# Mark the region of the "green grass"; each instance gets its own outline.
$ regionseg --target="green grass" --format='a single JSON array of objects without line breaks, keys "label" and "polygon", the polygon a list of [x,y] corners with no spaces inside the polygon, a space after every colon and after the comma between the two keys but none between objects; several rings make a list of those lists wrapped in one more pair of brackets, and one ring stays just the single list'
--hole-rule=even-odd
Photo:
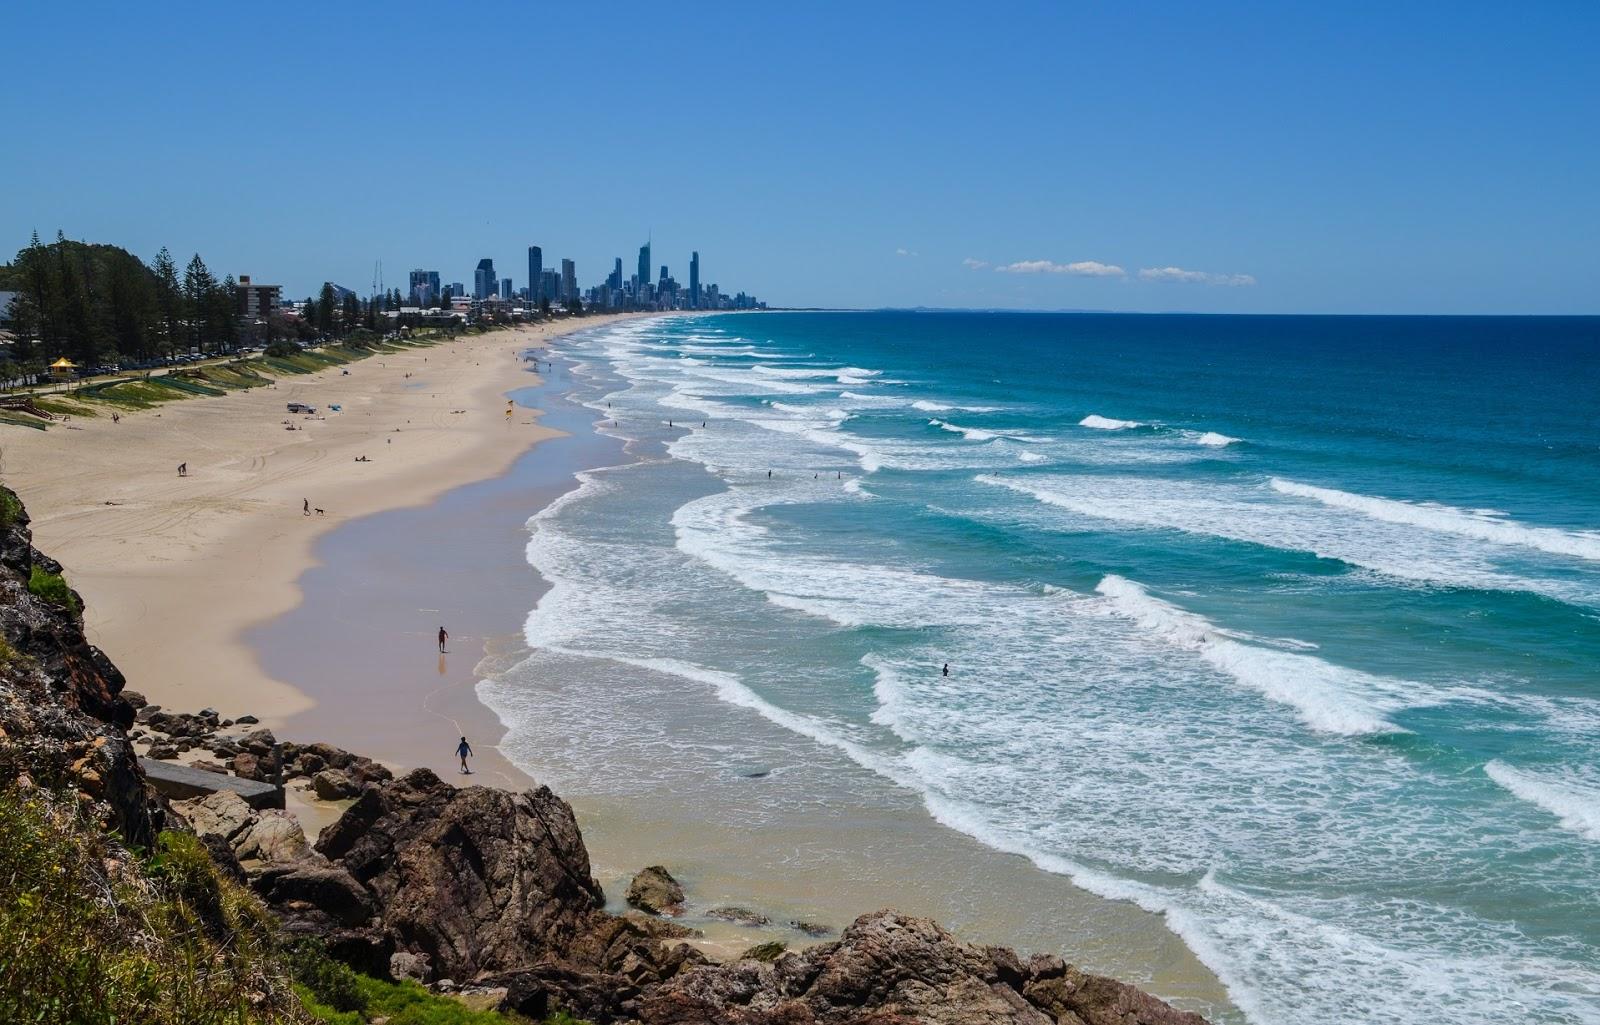
[{"label": "green grass", "polygon": [[[316,942],[301,944],[289,958],[301,1004],[316,1020],[327,1025],[363,1025],[382,1018],[390,1025],[527,1025],[527,1019],[512,1014],[473,1008],[461,999],[433,993],[414,981],[391,982],[367,977],[328,959]],[[560,1011],[547,1019],[542,1025],[588,1025]]]},{"label": "green grass", "polygon": [[85,817],[74,797],[9,790],[0,793],[0,1021],[86,1025],[258,1025],[315,1022],[299,1005],[272,956],[271,919],[251,894],[218,875],[198,840],[186,834],[162,833],[158,849],[145,865],[105,835],[99,824]]},{"label": "green grass", "polygon": [[61,574],[48,572],[36,565],[31,567],[28,585],[28,591],[59,607],[67,609],[75,613],[79,611],[77,600]]},{"label": "green grass", "polygon": [[0,487],[0,528],[8,527],[17,521],[23,511],[23,505],[15,493],[8,488]]}]

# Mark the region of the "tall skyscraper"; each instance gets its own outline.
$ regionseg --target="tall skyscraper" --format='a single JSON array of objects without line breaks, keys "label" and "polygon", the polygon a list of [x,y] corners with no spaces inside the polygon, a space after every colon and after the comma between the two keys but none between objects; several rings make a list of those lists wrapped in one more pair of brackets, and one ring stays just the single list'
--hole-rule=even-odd
[{"label": "tall skyscraper", "polygon": [[578,297],[578,288],[576,281],[574,260],[562,259],[561,266],[563,301],[570,301]]},{"label": "tall skyscraper", "polygon": [[607,283],[613,291],[620,292],[623,286],[622,269],[622,261],[620,257],[616,257],[613,271]]},{"label": "tall skyscraper", "polygon": [[480,300],[494,297],[497,291],[498,281],[491,258],[483,258],[479,262],[475,271],[474,280],[474,298]]},{"label": "tall skyscraper", "polygon": [[648,242],[639,249],[638,268],[638,280],[641,286],[646,286],[650,282],[651,252],[651,246]]},{"label": "tall skyscraper", "polygon": [[558,272],[551,268],[547,268],[542,271],[540,293],[542,302],[556,303],[560,295],[560,280]]},{"label": "tall skyscraper", "polygon": [[423,306],[428,306],[438,302],[443,296],[438,272],[416,269],[409,273],[409,298],[411,302]]},{"label": "tall skyscraper", "polygon": [[528,251],[528,276],[530,300],[536,305],[542,296],[540,290],[542,282],[542,249],[537,246],[529,246]]},{"label": "tall skyscraper", "polygon": [[698,251],[692,251],[690,266],[690,300],[692,308],[699,308],[700,302],[699,263]]},{"label": "tall skyscraper", "polygon": [[508,277],[501,280],[500,285],[500,298],[508,301],[512,299],[513,295],[513,279]]}]

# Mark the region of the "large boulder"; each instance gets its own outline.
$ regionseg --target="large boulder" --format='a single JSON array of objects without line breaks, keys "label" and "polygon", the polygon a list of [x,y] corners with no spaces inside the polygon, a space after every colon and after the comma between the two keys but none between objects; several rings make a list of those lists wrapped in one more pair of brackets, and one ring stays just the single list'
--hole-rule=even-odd
[{"label": "large boulder", "polygon": [[256,821],[257,813],[240,795],[230,790],[220,790],[203,798],[173,802],[172,807],[200,837],[217,836],[231,843],[242,832]]},{"label": "large boulder", "polygon": [[299,822],[291,813],[278,809],[268,809],[257,814],[257,818],[234,838],[233,847],[241,862],[283,863],[300,861],[311,853],[311,847]]},{"label": "large boulder", "polygon": [[339,863],[368,888],[381,907],[384,926],[398,950],[427,955],[437,975],[464,982],[485,973],[521,969],[567,953],[603,919],[604,893],[591,876],[588,857],[570,807],[546,788],[516,794],[480,786],[456,789],[423,768],[391,784],[366,789],[340,820],[323,830],[316,850]]},{"label": "large boulder", "polygon": [[681,912],[685,895],[682,887],[663,866],[649,866],[634,876],[626,892],[625,898],[627,903],[638,909],[654,914],[677,914]]},{"label": "large boulder", "polygon": [[254,888],[280,913],[302,916],[310,910],[320,911],[342,926],[357,926],[369,922],[377,912],[377,905],[367,890],[344,869],[309,860],[271,866],[258,873],[254,880]]},{"label": "large boulder", "polygon": [[361,788],[345,772],[338,769],[325,769],[316,773],[312,779],[312,785],[318,799],[330,801],[354,798],[359,795]]}]

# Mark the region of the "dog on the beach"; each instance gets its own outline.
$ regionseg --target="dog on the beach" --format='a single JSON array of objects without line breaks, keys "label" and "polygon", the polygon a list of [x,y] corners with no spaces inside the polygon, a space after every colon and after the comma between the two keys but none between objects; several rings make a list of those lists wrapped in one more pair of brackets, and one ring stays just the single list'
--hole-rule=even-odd
[{"label": "dog on the beach", "polygon": [[321,516],[325,514],[325,511],[321,508],[315,508],[314,510],[316,515]]}]

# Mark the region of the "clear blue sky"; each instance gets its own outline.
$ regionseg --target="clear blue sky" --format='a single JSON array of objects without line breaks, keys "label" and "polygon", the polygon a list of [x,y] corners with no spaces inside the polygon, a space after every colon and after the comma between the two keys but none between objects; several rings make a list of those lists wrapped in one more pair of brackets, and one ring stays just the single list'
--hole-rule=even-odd
[{"label": "clear blue sky", "polygon": [[481,255],[523,284],[527,244],[542,244],[547,262],[574,257],[582,284],[599,282],[617,255],[630,270],[647,230],[680,281],[696,248],[707,279],[784,304],[1250,311],[1600,313],[1600,2],[1417,2],[1394,4],[1056,2],[963,4],[362,3],[29,5],[9,13],[0,40],[0,248],[9,256],[32,230],[124,245],[148,260],[165,243],[182,261],[198,250],[217,273],[247,273],[303,296],[328,278],[365,292],[379,258],[390,286],[418,265],[466,283]]}]

